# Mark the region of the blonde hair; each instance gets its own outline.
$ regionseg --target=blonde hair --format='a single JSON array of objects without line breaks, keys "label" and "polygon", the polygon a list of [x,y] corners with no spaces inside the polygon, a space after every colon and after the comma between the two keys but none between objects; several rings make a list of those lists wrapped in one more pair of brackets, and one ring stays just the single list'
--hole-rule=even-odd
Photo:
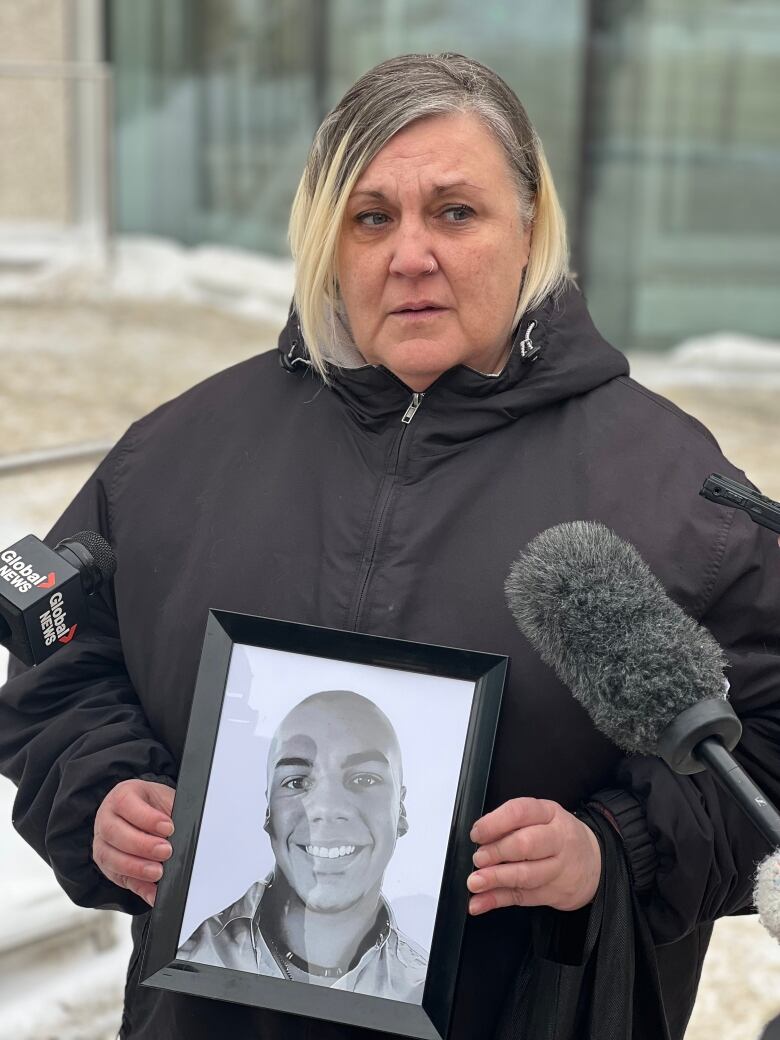
[{"label": "blonde hair", "polygon": [[326,357],[337,355],[344,338],[344,317],[339,298],[336,264],[338,241],[350,192],[363,171],[394,134],[419,119],[439,114],[472,112],[480,118],[504,149],[515,184],[523,223],[533,228],[529,255],[513,323],[513,328],[527,310],[540,304],[549,294],[560,290],[570,278],[565,219],[540,141],[520,101],[500,76],[482,64],[459,54],[447,53],[436,55],[410,54],[383,61],[360,78],[327,116],[317,131],[294,199],[289,226],[289,237],[296,268],[294,304],[312,365],[327,379]]}]

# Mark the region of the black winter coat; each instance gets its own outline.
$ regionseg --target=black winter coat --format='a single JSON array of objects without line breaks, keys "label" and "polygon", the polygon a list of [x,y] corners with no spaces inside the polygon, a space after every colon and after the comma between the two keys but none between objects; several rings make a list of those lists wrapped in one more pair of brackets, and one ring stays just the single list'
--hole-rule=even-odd
[{"label": "black winter coat", "polygon": [[[109,883],[90,861],[93,815],[107,791],[126,777],[177,776],[207,610],[212,607],[504,654],[512,659],[490,782],[488,808],[520,794],[555,799],[572,809],[605,786],[632,791],[642,805],[658,862],[645,910],[657,952],[671,1036],[682,1037],[714,918],[750,909],[753,865],[768,852],[764,841],[708,776],[676,777],[658,759],[621,757],[520,635],[504,603],[503,582],[514,558],[534,535],[557,522],[598,519],[635,545],[674,599],[708,627],[729,653],[731,698],[745,725],[738,757],[770,796],[780,798],[780,573],[774,536],[742,515],[703,501],[697,489],[712,470],[745,479],[723,459],[713,438],[697,421],[629,379],[627,361],[596,332],[576,290],[524,317],[511,358],[499,377],[485,377],[459,365],[431,385],[411,422],[401,424],[412,393],[386,370],[369,366],[335,373],[328,388],[307,369],[293,322],[280,339],[281,358],[264,354],[215,376],[135,424],[99,467],[54,528],[53,539],[87,528],[102,531],[114,547],[119,563],[113,587],[101,600],[93,628],[36,669],[15,673],[0,696],[0,767],[20,786],[13,815],[18,831],[51,865],[62,887],[79,905],[120,908],[136,915],[136,945],[146,917],[142,901]],[[197,1040],[218,1035],[292,1040],[366,1038],[369,1034],[137,987],[137,957],[132,958],[122,1036],[129,1040]],[[468,921],[452,1040],[492,1037],[525,944],[527,911],[502,910]],[[529,360],[518,347],[523,338],[535,347]]]}]

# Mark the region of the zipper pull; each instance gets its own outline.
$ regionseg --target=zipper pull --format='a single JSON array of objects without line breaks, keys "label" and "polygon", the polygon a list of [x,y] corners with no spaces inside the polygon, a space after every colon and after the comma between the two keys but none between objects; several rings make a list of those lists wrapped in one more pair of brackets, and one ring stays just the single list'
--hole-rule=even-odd
[{"label": "zipper pull", "polygon": [[531,334],[537,323],[532,320],[527,328],[523,339],[520,344],[520,355],[523,362],[531,362],[536,360],[541,350],[541,344],[534,344],[531,338]]},{"label": "zipper pull", "polygon": [[418,409],[422,401],[424,394],[421,392],[414,392],[410,403],[401,420],[403,424],[409,424],[412,420]]}]

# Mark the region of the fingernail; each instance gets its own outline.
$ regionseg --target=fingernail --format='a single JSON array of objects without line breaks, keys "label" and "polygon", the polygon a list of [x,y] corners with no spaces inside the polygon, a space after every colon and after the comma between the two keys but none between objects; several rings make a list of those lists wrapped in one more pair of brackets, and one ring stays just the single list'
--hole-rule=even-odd
[{"label": "fingernail", "polygon": [[479,832],[478,827],[475,823],[470,832],[470,840],[476,844],[478,843],[478,834]]},{"label": "fingernail", "polygon": [[483,912],[487,907],[484,901],[478,897],[470,899],[469,906],[469,913],[473,915],[477,915]]},{"label": "fingernail", "polygon": [[162,867],[158,864],[148,864],[143,869],[144,876],[151,880],[159,880],[162,875]]},{"label": "fingernail", "polygon": [[470,890],[475,892],[483,890],[486,886],[486,881],[484,877],[478,874],[471,874],[467,880],[467,886]]},{"label": "fingernail", "polygon": [[156,827],[156,833],[162,837],[166,838],[171,836],[174,830],[172,822],[168,821],[161,821]]},{"label": "fingernail", "polygon": [[162,859],[166,859],[172,854],[172,846],[167,842],[156,845],[152,851],[152,855],[156,858]]},{"label": "fingernail", "polygon": [[488,865],[490,859],[489,855],[486,851],[481,849],[476,852],[473,856],[473,861],[475,866],[480,867]]}]

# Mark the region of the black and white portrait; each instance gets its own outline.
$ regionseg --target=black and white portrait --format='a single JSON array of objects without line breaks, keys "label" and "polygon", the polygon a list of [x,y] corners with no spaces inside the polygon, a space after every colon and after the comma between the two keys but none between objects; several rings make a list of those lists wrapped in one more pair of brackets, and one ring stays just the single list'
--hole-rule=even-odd
[{"label": "black and white portrait", "polygon": [[422,999],[435,916],[473,692],[470,682],[241,645],[234,647],[199,838],[180,937],[179,959],[420,1004]]}]

